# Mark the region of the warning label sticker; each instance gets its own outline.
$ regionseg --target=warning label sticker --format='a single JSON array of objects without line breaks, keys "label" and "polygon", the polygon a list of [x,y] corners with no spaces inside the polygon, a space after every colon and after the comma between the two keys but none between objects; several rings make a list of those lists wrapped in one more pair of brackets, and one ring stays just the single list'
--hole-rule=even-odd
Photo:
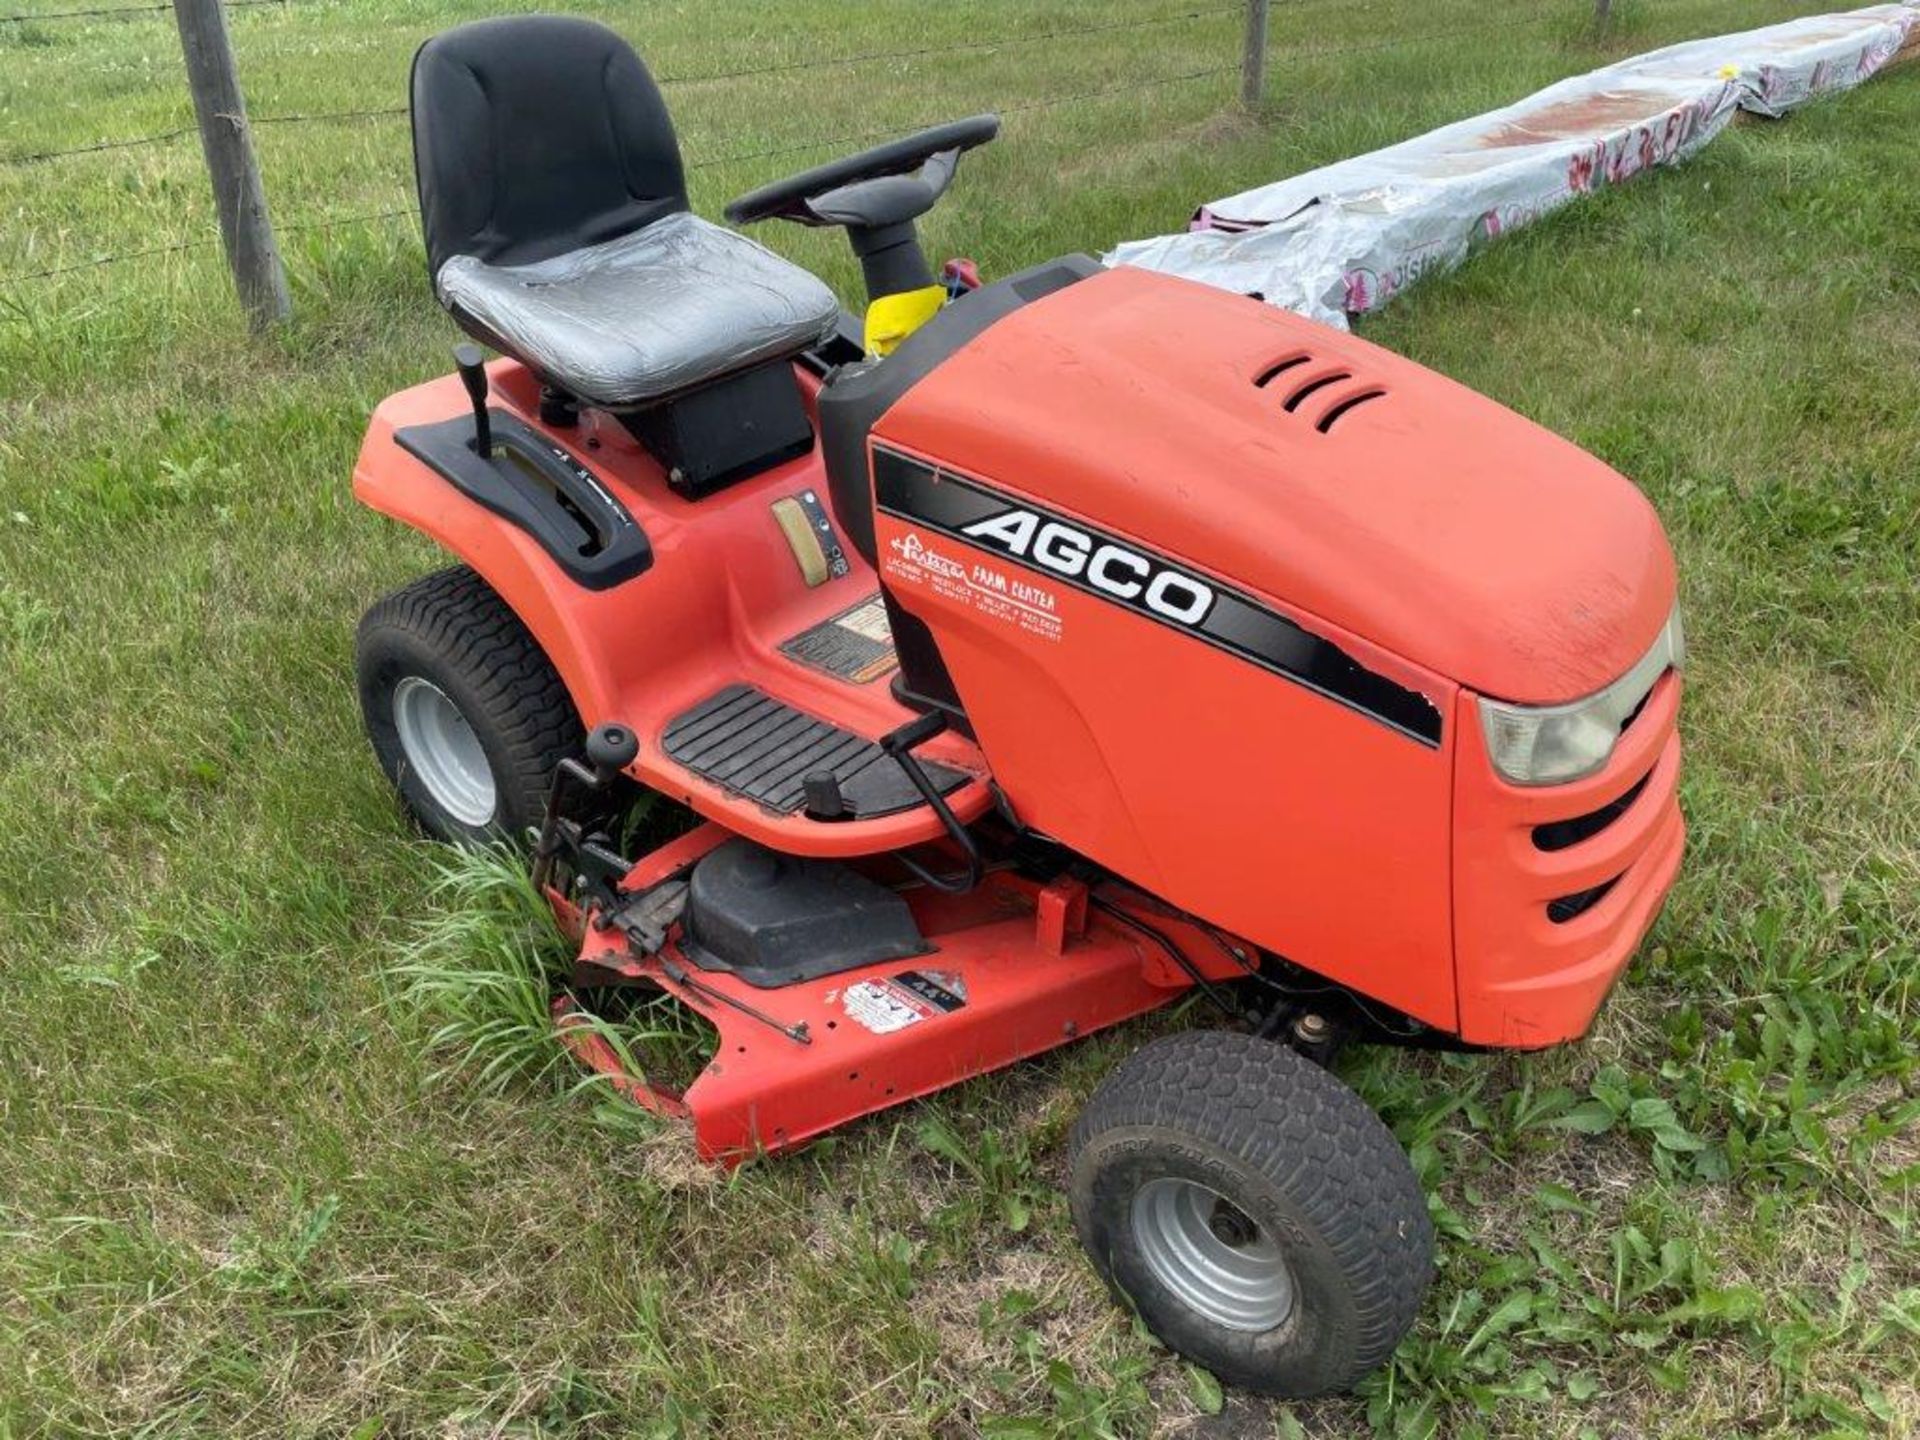
[{"label": "warning label sticker", "polygon": [[1058,641],[1063,633],[1057,595],[1052,589],[983,561],[962,562],[940,551],[914,531],[892,541],[883,564],[889,577],[965,604],[984,616],[1008,623],[1045,640]]},{"label": "warning label sticker", "polygon": [[783,643],[781,651],[799,662],[857,684],[867,683],[898,668],[886,611],[877,591],[859,603]]},{"label": "warning label sticker", "polygon": [[936,1013],[934,1009],[909,991],[890,981],[861,981],[847,987],[841,998],[848,1018],[875,1034],[889,1034],[918,1023]]},{"label": "warning label sticker", "polygon": [[927,969],[902,972],[893,978],[895,982],[923,1000],[948,1013],[964,1008],[967,996],[967,988],[963,977],[956,972]]}]

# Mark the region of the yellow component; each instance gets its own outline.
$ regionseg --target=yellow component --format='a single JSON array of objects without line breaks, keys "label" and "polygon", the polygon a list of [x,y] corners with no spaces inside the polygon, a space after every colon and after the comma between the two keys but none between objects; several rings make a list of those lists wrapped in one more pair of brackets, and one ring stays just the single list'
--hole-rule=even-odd
[{"label": "yellow component", "polygon": [[919,289],[883,296],[870,302],[865,317],[866,349],[872,356],[885,356],[940,310],[946,299],[946,289],[939,284]]},{"label": "yellow component", "polygon": [[830,578],[828,562],[818,536],[799,501],[788,496],[775,502],[770,509],[786,539],[808,587],[816,587]]},{"label": "yellow component", "polygon": [[1719,78],[1732,80],[1738,78],[1740,71],[1738,64],[1729,63],[1722,66],[1718,72]]}]

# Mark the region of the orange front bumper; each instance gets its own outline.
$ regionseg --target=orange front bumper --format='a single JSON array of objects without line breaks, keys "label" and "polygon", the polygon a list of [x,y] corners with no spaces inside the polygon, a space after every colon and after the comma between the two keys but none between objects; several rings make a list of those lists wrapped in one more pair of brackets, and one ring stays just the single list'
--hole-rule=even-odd
[{"label": "orange front bumper", "polygon": [[1684,824],[1678,801],[1680,676],[1672,671],[1659,680],[1601,772],[1572,783],[1537,787],[1512,786],[1498,775],[1487,756],[1475,697],[1462,691],[1456,715],[1455,953],[1461,1038],[1472,1043],[1505,1048],[1539,1048],[1581,1036],[1640,944],[1672,887],[1684,845]]}]

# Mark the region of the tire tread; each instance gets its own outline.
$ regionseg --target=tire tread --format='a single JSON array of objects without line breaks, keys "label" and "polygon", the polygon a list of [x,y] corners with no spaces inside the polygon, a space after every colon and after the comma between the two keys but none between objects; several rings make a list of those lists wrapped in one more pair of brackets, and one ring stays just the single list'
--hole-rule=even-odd
[{"label": "tire tread", "polygon": [[1417,1315],[1431,1276],[1432,1229],[1423,1193],[1397,1140],[1363,1100],[1335,1077],[1284,1045],[1233,1032],[1193,1030],[1156,1040],[1128,1059],[1101,1085],[1073,1129],[1069,1147],[1070,1168],[1096,1138],[1118,1130],[1151,1127],[1185,1133],[1223,1150],[1267,1177],[1312,1218],[1349,1279],[1361,1323],[1346,1386],[1386,1361]]},{"label": "tire tread", "polygon": [[580,750],[583,726],[563,681],[533,634],[488,582],[468,566],[457,565],[421,577],[375,603],[361,619],[357,634],[361,648],[380,630],[395,630],[414,636],[456,669],[486,708],[504,742],[510,774],[495,776],[508,807],[524,816],[529,800],[542,796],[559,760]]}]

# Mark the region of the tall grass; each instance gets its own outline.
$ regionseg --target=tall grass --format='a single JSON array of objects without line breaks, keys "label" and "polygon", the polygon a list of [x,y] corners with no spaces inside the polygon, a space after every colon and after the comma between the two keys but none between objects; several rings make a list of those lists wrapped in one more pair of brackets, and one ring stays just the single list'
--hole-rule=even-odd
[{"label": "tall grass", "polygon": [[443,1057],[440,1079],[456,1073],[463,1083],[498,1092],[513,1084],[552,1082],[565,1059],[555,1042],[552,1008],[559,978],[572,958],[545,899],[533,888],[524,857],[506,848],[469,850],[449,849],[434,855],[425,915],[392,971],[399,1001],[433,1024],[426,1041],[434,1054]]},{"label": "tall grass", "polygon": [[[429,1053],[442,1059],[435,1077],[496,1094],[517,1086],[556,1086],[568,1092],[593,1089],[605,1102],[646,1117],[603,1075],[581,1072],[558,1036],[552,1006],[563,993],[579,1001],[565,1023],[606,1041],[630,1073],[683,1084],[692,1079],[712,1049],[712,1027],[657,988],[605,989],[574,997],[567,983],[576,948],[561,934],[547,901],[533,888],[524,853],[504,847],[439,850],[431,861],[433,877],[417,931],[390,971],[398,1004],[431,1027],[425,1041]],[[623,828],[645,832],[658,828],[658,817],[646,816]]]}]

